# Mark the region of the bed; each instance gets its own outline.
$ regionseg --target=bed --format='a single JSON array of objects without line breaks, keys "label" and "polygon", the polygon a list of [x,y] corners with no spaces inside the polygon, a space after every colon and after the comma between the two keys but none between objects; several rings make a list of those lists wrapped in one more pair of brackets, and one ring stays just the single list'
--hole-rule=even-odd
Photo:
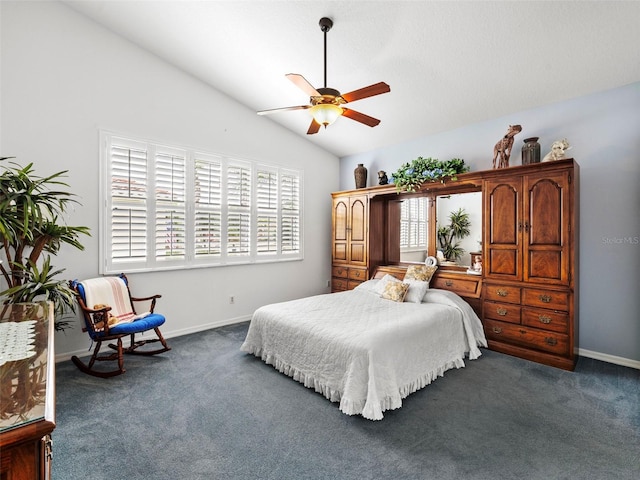
[{"label": "bed", "polygon": [[[479,347],[487,345],[480,320],[470,306],[455,293],[445,290],[428,288],[428,281],[411,279],[401,280],[386,275],[365,282],[350,291],[320,295],[263,306],[254,312],[241,350],[258,357],[281,372],[339,404],[339,410],[348,415],[360,415],[369,420],[382,420],[384,411],[400,408],[405,397],[429,384],[450,369],[464,367],[464,358],[477,359],[481,354]],[[387,290],[406,289],[401,299],[388,297]],[[405,289],[397,284],[410,285]]]}]

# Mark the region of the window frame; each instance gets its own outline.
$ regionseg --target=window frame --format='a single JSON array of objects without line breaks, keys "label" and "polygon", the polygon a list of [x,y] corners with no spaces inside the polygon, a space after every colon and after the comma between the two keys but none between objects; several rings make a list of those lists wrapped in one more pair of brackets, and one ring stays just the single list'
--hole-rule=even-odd
[{"label": "window frame", "polygon": [[[303,177],[302,170],[185,147],[172,146],[100,129],[100,200],[99,271],[104,274],[215,267],[243,264],[304,260]],[[112,183],[113,146],[147,152],[144,176],[146,183],[146,198],[133,198],[113,196]],[[114,211],[125,206],[143,209],[146,216],[144,256],[140,258],[123,257],[119,259],[114,256],[117,246],[114,235]],[[276,250],[264,253],[258,252],[257,222],[259,214],[264,212],[258,208],[258,171],[267,171],[276,176],[276,207],[273,212],[276,217]],[[184,211],[184,255],[157,257],[160,240],[156,230],[159,224],[156,214],[161,210],[172,208]],[[184,200],[176,202],[158,199],[156,186],[158,170],[156,163],[158,155],[169,155],[184,158]],[[234,214],[243,215],[243,225],[248,229],[244,238],[249,242],[247,250],[239,254],[229,253],[229,222]],[[219,165],[220,180],[211,180],[207,188],[216,185],[220,189],[208,195],[220,198],[219,205],[198,203],[201,183],[206,174],[197,178],[201,162],[208,162],[208,172],[214,175]],[[230,205],[229,170],[240,167],[245,170],[242,182],[250,181],[249,189],[244,190],[244,206]],[[282,208],[281,201],[285,178],[294,177],[297,182],[297,213]],[[292,232],[287,226],[292,216],[297,219],[297,236],[294,228],[293,238],[297,237],[298,249],[289,250],[283,242],[283,232]],[[123,225],[123,247],[142,230],[141,225]],[[212,253],[198,253],[198,237],[201,247],[205,245]],[[207,214],[211,220],[209,224],[206,219]],[[197,224],[198,218],[205,221]],[[219,243],[219,254],[215,251]],[[207,244],[207,236],[212,243]]]},{"label": "window frame", "polygon": [[[404,199],[401,206],[400,219],[400,252],[410,252],[427,251],[429,244],[429,222],[430,218],[429,203],[429,198],[425,196],[413,196]],[[424,230],[422,234],[424,240],[424,244],[419,241],[415,245],[411,245],[412,234],[415,234],[419,240],[421,235],[420,231],[421,225]],[[407,242],[405,243],[402,238],[403,226],[405,222],[407,225]],[[424,220],[419,219],[421,210],[424,214]],[[410,207],[413,202],[417,203],[415,210]],[[407,216],[402,215],[405,209],[407,210]],[[417,213],[417,217],[412,214]],[[424,205],[419,204],[424,203]]]}]

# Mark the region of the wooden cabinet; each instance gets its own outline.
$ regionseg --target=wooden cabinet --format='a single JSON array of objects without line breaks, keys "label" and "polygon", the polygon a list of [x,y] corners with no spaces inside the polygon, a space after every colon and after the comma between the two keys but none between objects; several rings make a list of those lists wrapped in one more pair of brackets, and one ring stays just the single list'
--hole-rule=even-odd
[{"label": "wooden cabinet", "polygon": [[332,292],[351,289],[369,278],[375,266],[388,262],[388,244],[396,237],[387,227],[390,218],[395,218],[400,206],[395,197],[387,198],[372,196],[369,188],[351,191],[333,193],[332,230]]},{"label": "wooden cabinet", "polygon": [[484,266],[483,319],[489,344],[492,349],[519,356],[558,367],[572,370],[575,366],[577,343],[575,312],[576,251],[577,237],[576,221],[577,165],[571,160],[503,170],[485,179],[483,188],[484,208]]},{"label": "wooden cabinet", "polygon": [[[465,274],[466,269],[438,270],[431,281],[433,287],[452,290],[466,299],[482,319],[490,348],[502,352],[572,371],[577,360],[578,319],[577,314],[578,296],[577,273],[579,166],[573,159],[462,174],[454,181],[426,183],[410,195],[434,196],[482,190],[483,228],[482,275]],[[388,265],[390,269],[403,268],[399,254],[400,203],[404,194],[398,195],[394,186],[390,185],[333,193],[332,291],[349,290],[370,277],[376,267]],[[436,224],[429,225],[430,249],[435,250]]]},{"label": "wooden cabinet", "polygon": [[332,291],[340,291],[354,288],[357,284],[368,279],[368,246],[369,200],[367,195],[357,194],[335,195],[333,202],[332,248],[333,252],[332,283]]},{"label": "wooden cabinet", "polygon": [[[1,312],[0,323],[4,324],[4,335],[15,335],[17,347],[8,361],[0,366],[0,480],[45,480],[51,477],[51,434],[55,427],[55,371],[53,343],[53,307],[45,302],[34,304],[3,305]],[[34,353],[26,357],[20,354],[20,348],[17,344],[24,339],[25,331],[30,329],[29,334],[33,340],[30,351]],[[36,320],[33,327],[26,328],[32,320]]]}]

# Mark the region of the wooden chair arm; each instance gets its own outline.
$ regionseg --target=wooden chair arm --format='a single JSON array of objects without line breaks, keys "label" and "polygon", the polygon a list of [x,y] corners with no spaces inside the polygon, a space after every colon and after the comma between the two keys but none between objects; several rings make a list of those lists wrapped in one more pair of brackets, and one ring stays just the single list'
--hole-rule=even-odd
[{"label": "wooden chair arm", "polygon": [[[77,300],[85,318],[89,321],[94,332],[99,331],[103,331],[105,336],[109,334],[109,327],[108,320],[109,316],[108,312],[112,310],[112,306],[106,306],[102,308],[98,309],[89,308],[84,302],[80,295],[76,295]],[[83,328],[83,332],[88,329]]]},{"label": "wooden chair arm", "polygon": [[147,301],[151,300],[151,304],[149,310],[149,312],[153,313],[156,304],[156,300],[162,297],[162,295],[158,294],[155,295],[147,297],[135,297],[131,296],[130,298],[132,302],[136,302]]}]

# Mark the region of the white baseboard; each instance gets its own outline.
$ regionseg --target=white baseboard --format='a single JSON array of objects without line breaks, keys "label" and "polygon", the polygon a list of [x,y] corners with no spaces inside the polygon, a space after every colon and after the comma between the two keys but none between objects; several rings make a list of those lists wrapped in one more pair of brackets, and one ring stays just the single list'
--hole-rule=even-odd
[{"label": "white baseboard", "polygon": [[[167,332],[163,331],[162,333],[165,339],[168,339],[220,327],[244,322],[251,320],[251,315],[246,315],[246,316],[231,318],[209,323],[183,329],[168,331]],[[82,349],[74,352],[67,352],[56,356],[55,359],[56,363],[69,360],[74,356],[82,357],[91,355],[93,350]],[[87,336],[88,341],[90,341],[89,337]]]},{"label": "white baseboard", "polygon": [[583,349],[578,349],[578,355],[606,362],[636,369],[640,369],[640,361],[633,360],[625,358],[607,354],[587,350]]},{"label": "white baseboard", "polygon": [[[163,336],[167,339],[181,336],[224,326],[245,322],[251,320],[251,314],[244,316],[231,318],[187,328],[167,332],[163,332]],[[593,351],[583,349],[579,349],[578,354],[585,357],[636,369],[640,369],[640,361],[625,358]],[[89,356],[92,352],[84,349],[76,352],[68,352],[60,355],[56,355],[56,363],[68,360],[75,355],[79,357],[85,356]]]}]

